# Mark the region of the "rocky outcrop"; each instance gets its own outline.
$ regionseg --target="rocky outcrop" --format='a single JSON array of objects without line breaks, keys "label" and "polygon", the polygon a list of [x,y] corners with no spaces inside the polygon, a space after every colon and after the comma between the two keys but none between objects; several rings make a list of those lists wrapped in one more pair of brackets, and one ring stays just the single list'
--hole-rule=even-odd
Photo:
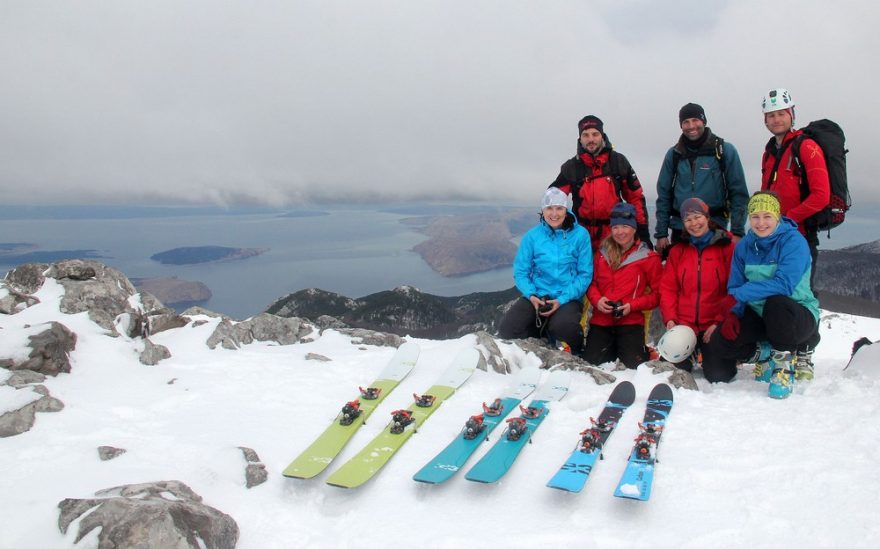
[{"label": "rocky outcrop", "polygon": [[10,370],[28,370],[51,376],[55,376],[61,373],[69,373],[71,369],[69,355],[76,347],[77,336],[61,323],[52,321],[47,324],[49,328],[35,335],[29,336],[31,351],[28,359],[20,363],[11,365]]},{"label": "rocky outcrop", "polygon": [[32,294],[41,288],[45,280],[44,272],[49,266],[48,264],[32,263],[28,263],[17,267],[8,272],[4,281],[10,288],[21,294]]},{"label": "rocky outcrop", "polygon": [[256,451],[247,447],[238,447],[242,452],[247,463],[245,472],[246,486],[249,489],[264,483],[268,478],[268,473],[266,467],[261,461]]},{"label": "rocky outcrop", "polygon": [[355,328],[353,329],[341,329],[339,332],[350,337],[352,345],[364,345],[379,346],[400,347],[405,340],[401,337],[395,334]]},{"label": "rocky outcrop", "polygon": [[150,483],[120,486],[99,491],[95,494],[98,498],[82,499],[65,499],[58,504],[60,511],[58,526],[64,534],[75,520],[81,519],[74,544],[94,530],[98,528],[98,546],[102,548],[119,547],[217,549],[230,549],[235,548],[240,530],[232,517],[202,503],[202,498],[181,481],[162,481]]},{"label": "rocky outcrop", "polygon": [[171,357],[171,353],[167,347],[153,343],[149,338],[144,338],[145,349],[139,356],[139,361],[145,365],[156,365],[160,361]]},{"label": "rocky outcrop", "polygon": [[[87,312],[91,320],[116,335],[115,323],[116,317],[124,313],[137,313],[129,303],[129,298],[137,293],[130,281],[119,271],[95,261],[79,260],[69,260],[52,264],[46,271],[47,278],[55,278],[64,288],[64,294],[61,300],[60,309],[63,313],[72,314]],[[127,333],[131,337],[137,337],[141,333]],[[133,323],[132,328],[136,327],[139,323]]]},{"label": "rocky outcrop", "polygon": [[41,384],[45,379],[44,375],[30,370],[16,371],[2,383],[0,383],[0,389],[23,391],[22,395],[16,394],[17,400],[27,403],[16,409],[0,415],[0,438],[18,435],[28,431],[34,426],[37,412],[58,412],[65,406],[61,401],[51,396],[47,388]]},{"label": "rocky outcrop", "polygon": [[506,374],[512,371],[510,363],[504,357],[494,338],[486,332],[482,331],[476,333],[477,341],[477,348],[483,357],[484,361],[483,365],[485,370],[491,368],[493,372]]},{"label": "rocky outcrop", "polygon": [[249,344],[255,341],[272,341],[285,345],[310,341],[309,336],[316,332],[315,327],[308,322],[298,318],[284,318],[265,313],[263,313],[246,321],[234,322],[228,319],[222,320],[207,341],[208,348],[214,349],[219,345],[226,349],[237,349],[244,344]]},{"label": "rocky outcrop", "polygon": [[153,297],[145,294],[142,298],[140,307],[133,305],[138,301],[130,299],[138,292],[123,273],[96,261],[75,259],[49,264],[35,263],[22,265],[8,272],[3,283],[8,293],[0,299],[0,313],[13,314],[38,302],[33,295],[42,287],[47,278],[55,279],[65,290],[60,303],[60,311],[67,314],[87,312],[90,319],[108,331],[109,335],[125,335],[129,337],[139,337],[144,335],[150,314],[171,312]]},{"label": "rocky outcrop", "polygon": [[521,340],[516,340],[512,342],[525,351],[533,353],[538,356],[542,363],[542,368],[556,368],[581,371],[589,374],[598,385],[602,385],[612,383],[617,380],[615,376],[601,369],[591,365],[575,355],[549,347],[545,341],[532,338]]}]

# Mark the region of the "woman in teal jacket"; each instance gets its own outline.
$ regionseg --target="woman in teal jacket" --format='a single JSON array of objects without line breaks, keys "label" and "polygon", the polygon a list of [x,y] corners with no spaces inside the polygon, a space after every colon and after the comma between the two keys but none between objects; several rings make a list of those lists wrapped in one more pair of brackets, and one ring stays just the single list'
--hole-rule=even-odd
[{"label": "woman in teal jacket", "polygon": [[575,216],[567,207],[568,196],[557,188],[551,187],[544,193],[540,222],[523,236],[514,262],[514,278],[516,286],[522,295],[511,307],[500,323],[499,336],[506,339],[540,337],[545,331],[550,337],[568,344],[574,354],[580,352],[583,342],[583,333],[580,322],[584,294],[592,279],[593,266],[592,251],[589,233],[577,223]]},{"label": "woman in teal jacket", "polygon": [[[748,206],[750,230],[735,248],[728,285],[732,308],[710,341],[710,346],[722,356],[755,363],[755,379],[770,382],[769,397],[785,398],[792,392],[798,360],[810,354],[819,341],[818,323],[819,317],[818,301],[810,288],[811,260],[808,245],[792,220],[781,216],[779,200],[774,193],[760,191],[753,195]],[[737,374],[734,367],[730,379]]]}]

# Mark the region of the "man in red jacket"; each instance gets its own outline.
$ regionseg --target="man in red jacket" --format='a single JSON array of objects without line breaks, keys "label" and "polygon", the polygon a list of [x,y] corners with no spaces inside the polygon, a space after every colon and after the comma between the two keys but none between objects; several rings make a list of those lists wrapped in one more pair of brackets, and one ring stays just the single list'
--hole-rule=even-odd
[{"label": "man in red jacket", "polygon": [[[766,146],[762,161],[762,190],[775,192],[779,198],[782,215],[796,222],[799,230],[807,239],[812,260],[810,284],[815,293],[815,275],[819,241],[817,228],[808,226],[805,220],[828,205],[831,197],[829,177],[823,151],[813,139],[802,137],[798,156],[800,163],[796,162],[792,151],[795,140],[803,131],[793,129],[795,119],[794,102],[786,88],[772,89],[763,99],[763,109],[765,126],[773,135]],[[806,178],[806,193],[802,193],[802,178]]]},{"label": "man in red jacket", "polygon": [[648,227],[648,215],[642,187],[631,165],[625,156],[614,150],[606,134],[602,120],[593,115],[588,115],[578,122],[579,139],[577,145],[577,154],[562,165],[558,176],[550,186],[571,194],[573,203],[573,210],[580,224],[589,231],[594,252],[598,249],[600,242],[611,233],[610,225],[611,211],[615,204],[622,202],[630,203],[635,209],[638,239],[652,249]]}]

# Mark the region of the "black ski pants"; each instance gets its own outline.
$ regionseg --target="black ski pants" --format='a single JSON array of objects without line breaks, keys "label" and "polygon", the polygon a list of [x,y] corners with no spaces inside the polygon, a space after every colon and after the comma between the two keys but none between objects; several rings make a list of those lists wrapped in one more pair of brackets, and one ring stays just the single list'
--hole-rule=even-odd
[{"label": "black ski pants", "polygon": [[[720,328],[714,332],[707,346],[713,353],[719,357],[736,361],[746,361],[754,356],[758,342],[767,340],[773,349],[792,352],[812,350],[816,347],[820,338],[817,321],[810,310],[786,296],[772,296],[765,301],[762,316],[747,306],[741,321],[740,332],[735,340],[729,341],[722,336]],[[718,381],[730,381],[736,374],[736,363],[720,362],[711,365],[708,371],[705,361],[703,367],[707,379],[714,378]]]},{"label": "black ski pants", "polygon": [[501,320],[498,331],[499,337],[503,339],[522,339],[530,337],[539,338],[546,335],[557,341],[563,341],[569,345],[573,354],[579,353],[583,345],[583,333],[580,323],[582,305],[581,301],[572,301],[563,305],[554,313],[548,317],[539,316],[532,304],[527,298],[516,299],[514,304]]},{"label": "black ski pants", "polygon": [[596,365],[619,359],[628,369],[633,369],[650,358],[645,343],[645,325],[604,326],[591,324],[588,331],[582,358],[591,364]]},{"label": "black ski pants", "polygon": [[[728,382],[736,373],[736,360],[731,358],[720,356],[718,350],[703,341],[704,332],[697,333],[697,341],[696,352],[700,353],[702,358],[701,365],[706,379],[710,382]],[[691,360],[687,360],[680,363],[675,364],[676,367],[683,369],[689,372],[693,370]]]}]

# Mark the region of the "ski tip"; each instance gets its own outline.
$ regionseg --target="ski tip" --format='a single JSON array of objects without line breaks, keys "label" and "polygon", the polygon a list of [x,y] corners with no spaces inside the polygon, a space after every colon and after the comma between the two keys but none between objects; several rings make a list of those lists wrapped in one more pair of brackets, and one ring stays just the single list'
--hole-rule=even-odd
[{"label": "ski tip", "polygon": [[293,473],[286,472],[282,472],[282,475],[287,478],[291,478],[303,480],[308,480],[312,478],[317,475],[305,475]]},{"label": "ski tip", "polygon": [[673,392],[671,386],[665,383],[659,383],[650,391],[649,399],[654,400],[672,400],[673,396]]},{"label": "ski tip", "polygon": [[483,484],[491,484],[495,482],[495,481],[477,478],[469,477],[465,476],[466,480]]},{"label": "ski tip", "polygon": [[635,387],[630,381],[622,381],[617,384],[613,390],[609,400],[616,403],[628,406],[632,405],[635,400],[636,392]]},{"label": "ski tip", "polygon": [[549,488],[555,489],[563,492],[570,493],[577,493],[581,492],[581,488],[573,488],[556,485],[551,483],[544,485]]},{"label": "ski tip", "polygon": [[360,484],[355,484],[351,485],[332,482],[328,480],[326,483],[327,485],[345,489],[351,489],[356,488],[360,486]]}]

